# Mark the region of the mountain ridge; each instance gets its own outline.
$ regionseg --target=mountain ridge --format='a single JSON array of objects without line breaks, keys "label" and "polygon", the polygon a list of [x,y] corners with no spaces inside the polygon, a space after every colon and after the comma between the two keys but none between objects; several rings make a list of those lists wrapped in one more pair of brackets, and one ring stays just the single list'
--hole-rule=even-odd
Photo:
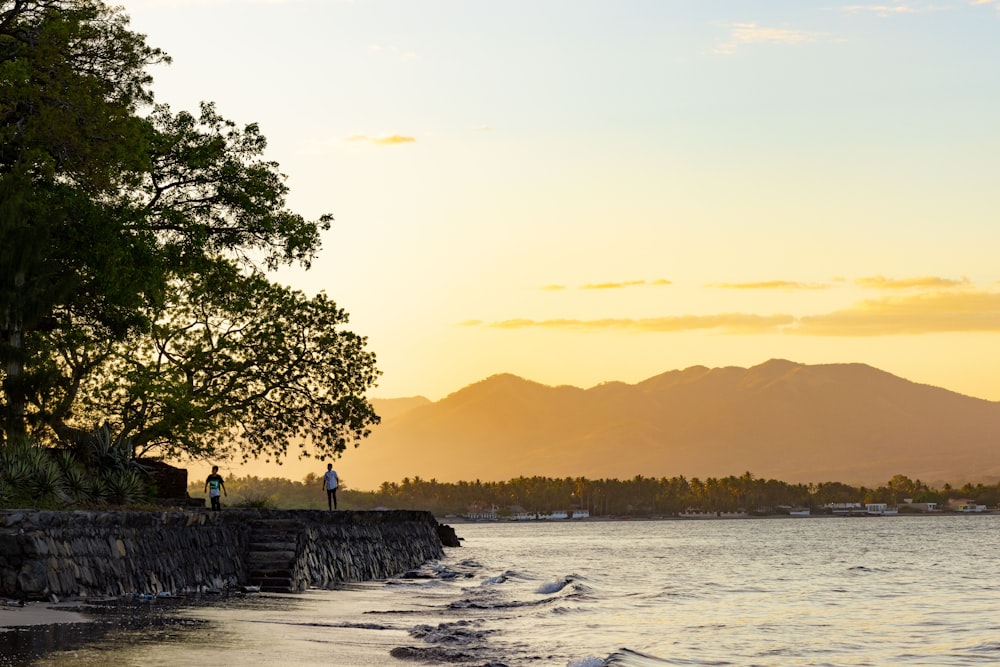
[{"label": "mountain ridge", "polygon": [[422,398],[372,400],[376,410],[392,407],[365,443],[345,456],[343,465],[355,488],[375,488],[382,482],[417,476],[444,481],[508,479],[521,476],[613,478],[628,479],[636,475],[653,476],[719,477],[749,471],[758,476],[792,482],[837,481],[854,484],[878,484],[900,473],[929,482],[959,483],[1000,478],[1000,458],[995,454],[1000,425],[1000,404],[913,382],[861,363],[806,365],[780,358],[747,368],[694,366],[655,375],[635,384],[608,381],[589,388],[545,385],[507,373],[494,375],[455,391],[437,402]]}]

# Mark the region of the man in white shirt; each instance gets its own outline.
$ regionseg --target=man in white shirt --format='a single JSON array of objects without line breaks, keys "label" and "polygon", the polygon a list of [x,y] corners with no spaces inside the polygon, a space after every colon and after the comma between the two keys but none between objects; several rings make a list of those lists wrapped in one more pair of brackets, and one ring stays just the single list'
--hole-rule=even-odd
[{"label": "man in white shirt", "polygon": [[327,493],[328,505],[331,511],[337,508],[336,490],[338,486],[339,480],[337,473],[333,469],[332,464],[328,464],[327,471],[323,477],[323,486]]}]

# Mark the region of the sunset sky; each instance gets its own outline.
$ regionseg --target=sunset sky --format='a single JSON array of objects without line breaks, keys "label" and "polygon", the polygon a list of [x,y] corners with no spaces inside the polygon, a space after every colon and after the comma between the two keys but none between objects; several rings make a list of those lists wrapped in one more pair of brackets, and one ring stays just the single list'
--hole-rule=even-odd
[{"label": "sunset sky", "polygon": [[776,357],[807,363],[863,362],[912,380],[1000,401],[1000,0],[864,1],[578,0],[125,0],[134,28],[173,57],[173,65],[154,68],[156,98],[180,111],[208,99],[238,124],[258,122],[291,188],[290,206],[307,217],[335,215],[321,255],[309,271],[283,271],[277,279],[311,293],[322,289],[351,314],[351,329],[367,337],[383,372],[373,397],[425,396],[434,400],[498,372],[513,373],[544,384],[588,387],[609,380],[633,382],[687,366],[751,366]]}]

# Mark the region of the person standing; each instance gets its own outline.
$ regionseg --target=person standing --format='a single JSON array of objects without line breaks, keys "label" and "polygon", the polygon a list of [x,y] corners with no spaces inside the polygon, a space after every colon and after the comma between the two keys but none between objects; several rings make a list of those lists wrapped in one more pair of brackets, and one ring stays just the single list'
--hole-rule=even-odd
[{"label": "person standing", "polygon": [[220,496],[223,494],[228,495],[226,491],[222,476],[218,474],[218,466],[213,466],[211,474],[207,477],[204,490],[208,492],[210,497],[212,510],[217,511],[221,509],[221,500]]},{"label": "person standing", "polygon": [[323,477],[323,487],[326,491],[328,500],[328,506],[331,511],[337,508],[337,504],[336,493],[339,482],[338,473],[334,471],[332,463],[327,465],[327,470]]}]

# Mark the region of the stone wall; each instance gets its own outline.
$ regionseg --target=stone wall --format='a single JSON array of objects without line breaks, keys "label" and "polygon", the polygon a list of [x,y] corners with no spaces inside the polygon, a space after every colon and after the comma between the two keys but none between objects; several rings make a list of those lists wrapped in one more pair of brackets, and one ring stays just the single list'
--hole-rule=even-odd
[{"label": "stone wall", "polygon": [[275,551],[275,558],[286,558],[291,580],[289,590],[302,590],[308,586],[329,587],[338,583],[377,579],[399,574],[444,555],[438,525],[431,513],[411,511],[335,512],[226,509],[220,512],[196,511],[141,512],[137,511],[0,511],[0,595],[27,600],[72,596],[180,593],[237,587],[253,583],[250,555],[260,540],[261,526],[283,524],[288,551]]}]

